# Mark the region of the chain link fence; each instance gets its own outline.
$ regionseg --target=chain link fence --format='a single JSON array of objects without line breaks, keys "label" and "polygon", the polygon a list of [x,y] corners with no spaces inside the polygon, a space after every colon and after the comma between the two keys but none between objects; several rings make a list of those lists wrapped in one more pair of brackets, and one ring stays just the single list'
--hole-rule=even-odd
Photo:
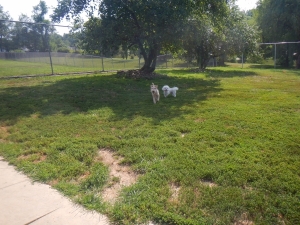
[{"label": "chain link fence", "polygon": [[[75,73],[89,73],[111,71],[135,69],[141,68],[144,64],[143,58],[136,57],[128,59],[116,58],[109,58],[92,55],[86,55],[71,53],[47,52],[0,52],[0,68],[2,68],[0,76],[11,76],[34,75],[68,74]],[[192,66],[183,60],[173,58],[169,53],[168,55],[161,55],[157,57],[157,64],[156,68],[160,69],[165,68],[170,68],[181,67],[186,68]]]},{"label": "chain link fence", "polygon": [[[138,69],[144,65],[144,60],[136,54],[131,54],[127,59],[121,58],[123,54],[118,53],[119,58],[109,58],[93,55],[87,55],[71,53],[61,53],[71,51],[70,45],[76,50],[74,42],[76,38],[69,34],[69,27],[58,25],[42,23],[37,23],[33,21],[15,21],[4,19],[0,19],[0,23],[3,28],[0,33],[1,38],[0,45],[0,77],[6,77],[19,76],[65,74],[84,73],[92,73],[110,71]],[[174,68],[179,67],[184,68],[196,66],[195,62],[188,63],[182,59],[178,58],[174,58],[171,54],[157,56],[156,69],[169,68]],[[68,36],[60,36],[55,34],[57,28],[64,30],[59,30]],[[55,43],[60,43],[60,47]]]}]

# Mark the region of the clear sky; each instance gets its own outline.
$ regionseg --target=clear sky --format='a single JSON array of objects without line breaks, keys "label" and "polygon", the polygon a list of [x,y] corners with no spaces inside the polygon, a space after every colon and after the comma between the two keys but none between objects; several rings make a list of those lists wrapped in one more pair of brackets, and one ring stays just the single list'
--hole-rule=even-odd
[{"label": "clear sky", "polygon": [[[39,4],[40,0],[0,0],[0,5],[2,5],[4,9],[4,11],[8,11],[13,20],[18,20],[19,16],[23,13],[30,17],[32,15],[33,7]],[[242,11],[243,10],[248,10],[256,7],[256,2],[259,0],[237,0],[236,3]],[[52,14],[53,9],[57,4],[57,0],[44,0],[49,8],[49,13],[47,14]],[[63,32],[67,33],[68,32],[67,28],[61,28],[61,30],[59,30],[59,33]],[[60,24],[63,25],[69,25],[68,21],[64,21]]]},{"label": "clear sky", "polygon": [[251,9],[256,8],[256,4],[258,0],[236,0],[236,5],[238,5],[241,10],[246,10],[244,11]]}]

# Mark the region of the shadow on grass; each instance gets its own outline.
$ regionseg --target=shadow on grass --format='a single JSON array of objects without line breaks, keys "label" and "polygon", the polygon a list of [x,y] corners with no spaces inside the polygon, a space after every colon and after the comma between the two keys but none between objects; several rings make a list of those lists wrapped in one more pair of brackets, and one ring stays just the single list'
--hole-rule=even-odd
[{"label": "shadow on grass", "polygon": [[227,78],[240,77],[244,77],[257,75],[258,74],[252,71],[240,70],[231,70],[227,71],[215,69],[209,69],[205,71],[206,77],[219,78]]},{"label": "shadow on grass", "polygon": [[[200,76],[200,74],[204,75],[209,78],[227,78],[240,77],[253,76],[258,74],[252,71],[243,70],[239,69],[235,70],[227,70],[229,71],[224,70],[208,68],[203,72],[198,72]],[[161,70],[162,73],[167,72],[165,73],[171,74],[177,76],[192,74],[197,74],[197,72],[193,71],[196,69],[194,68],[190,69],[173,69],[167,70],[169,69],[163,70]]]},{"label": "shadow on grass", "polygon": [[163,74],[171,74],[177,76],[187,75],[192,73],[191,70],[192,69],[186,68],[178,68],[162,69],[158,68],[155,72]]},{"label": "shadow on grass", "polygon": [[[0,93],[0,121],[11,124],[15,123],[19,117],[27,117],[35,115],[44,116],[49,116],[60,113],[66,115],[74,113],[87,113],[92,110],[99,110],[103,108],[108,108],[113,111],[108,116],[110,120],[129,119],[140,116],[152,118],[154,123],[158,123],[164,120],[169,120],[170,118],[179,117],[191,110],[191,107],[181,107],[201,102],[206,100],[208,95],[221,91],[220,85],[218,80],[207,80],[194,78],[190,78],[182,76],[164,78],[153,80],[133,80],[117,78],[115,75],[107,76],[96,75],[74,78],[69,78],[58,81],[54,83],[48,79],[42,84],[35,86],[25,86],[4,88]],[[171,86],[177,86],[179,89],[176,99],[172,96],[164,97],[161,89],[164,84]],[[153,104],[150,88],[152,82],[159,85],[161,99],[157,104]],[[187,72],[182,70],[180,71],[175,71],[178,75]]]},{"label": "shadow on grass", "polygon": [[300,75],[300,69],[291,68],[287,68],[282,66],[278,66],[278,64],[275,69],[274,66],[275,65],[250,65],[249,68],[258,69],[267,69],[282,70],[286,70],[291,72],[297,75]]},{"label": "shadow on grass", "polygon": [[276,64],[276,68],[274,68],[274,65],[266,65],[260,64],[262,65],[257,64],[255,65],[250,65],[249,68],[257,69],[286,69],[288,70],[293,68],[288,68],[283,66],[277,65]]},{"label": "shadow on grass", "polygon": [[257,65],[250,65],[249,68],[260,69],[274,69],[274,65],[266,65],[260,64],[262,65],[259,64],[255,64]]}]

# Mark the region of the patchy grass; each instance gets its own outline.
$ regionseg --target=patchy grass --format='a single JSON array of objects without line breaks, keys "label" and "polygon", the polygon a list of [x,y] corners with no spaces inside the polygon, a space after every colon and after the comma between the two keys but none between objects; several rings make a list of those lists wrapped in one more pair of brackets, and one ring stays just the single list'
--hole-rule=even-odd
[{"label": "patchy grass", "polygon": [[[150,221],[165,224],[298,224],[300,220],[300,126],[300,72],[293,70],[282,70],[226,67],[211,69],[204,73],[195,74],[187,70],[161,70],[156,72],[167,74],[168,78],[155,79],[154,83],[159,85],[159,90],[165,84],[178,87],[177,97],[162,97],[158,104],[153,104],[149,85],[154,81],[120,79],[113,74],[66,77],[68,76],[1,80],[0,85],[0,155],[36,180],[50,184],[72,199],[88,208],[107,214],[115,222],[121,224],[135,224]],[[122,180],[116,176],[111,178],[109,166],[99,157],[99,149],[108,149],[121,158],[118,163],[134,171],[139,177],[131,186],[123,187],[117,200],[113,204],[104,200],[102,194],[108,185],[114,185]]]}]

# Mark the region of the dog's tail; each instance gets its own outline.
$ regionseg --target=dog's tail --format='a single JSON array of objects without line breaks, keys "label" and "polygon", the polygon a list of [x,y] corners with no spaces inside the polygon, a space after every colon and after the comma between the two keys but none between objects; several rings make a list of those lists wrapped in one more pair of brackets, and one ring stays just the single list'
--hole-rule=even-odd
[{"label": "dog's tail", "polygon": [[173,89],[177,91],[178,89],[179,91],[178,87],[174,87]]}]

